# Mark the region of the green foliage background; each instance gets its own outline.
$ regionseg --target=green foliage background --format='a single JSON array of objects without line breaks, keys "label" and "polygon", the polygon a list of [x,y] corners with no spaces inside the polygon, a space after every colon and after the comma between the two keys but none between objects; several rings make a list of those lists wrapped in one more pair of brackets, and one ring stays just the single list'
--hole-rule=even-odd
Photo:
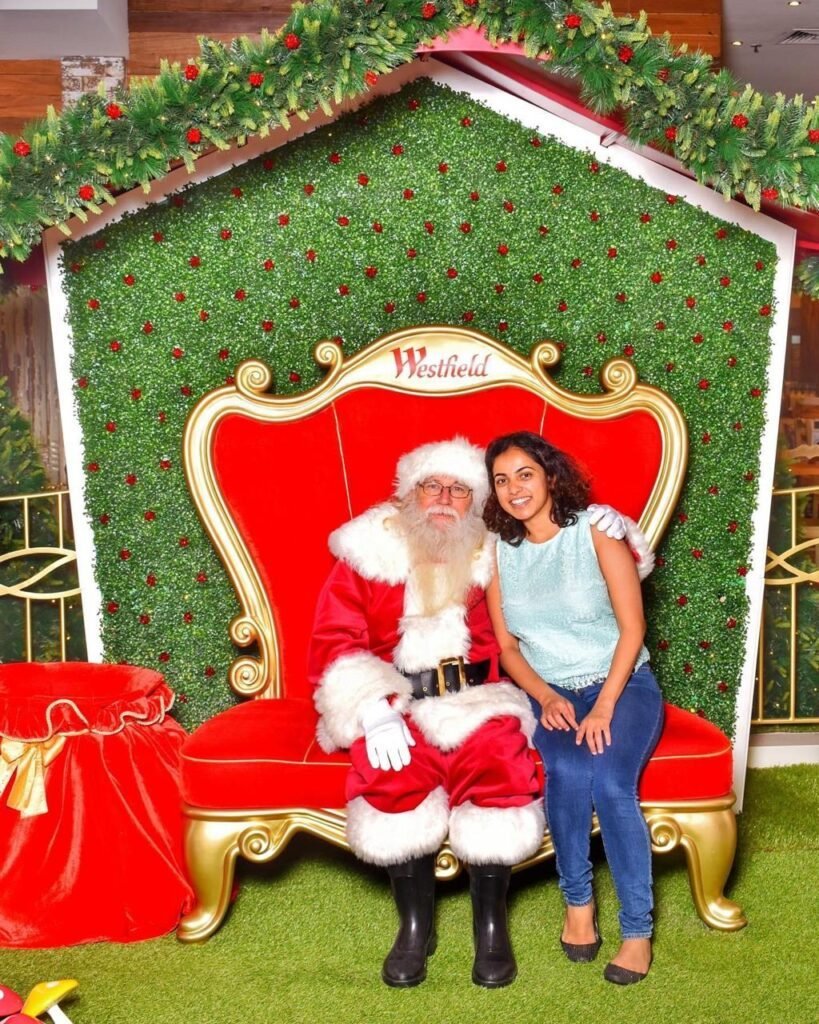
[{"label": "green foliage background", "polygon": [[660,549],[660,564],[646,587],[651,656],[668,699],[702,713],[731,732],[746,631],[745,577],[758,476],[775,254],[773,245],[483,107],[468,97],[422,80],[273,153],[122,220],[97,235],[64,245],[77,401],[84,439],[88,511],[94,523],[106,656],[161,668],[181,695],[180,718],[191,726],[230,703],[225,673],[234,655],[226,625],[238,608],[227,579],[201,528],[184,486],[179,445],[185,416],[200,395],[223,383],[241,359],[260,356],[275,368],[277,393],[291,394],[317,384],[322,374],[310,356],[317,340],[336,336],[350,355],[386,331],[418,323],[470,323],[524,353],[547,336],[565,344],[559,382],[579,392],[598,392],[598,368],[615,354],[632,357],[641,378],[666,390],[684,408],[691,434],[689,473],[677,515]]}]

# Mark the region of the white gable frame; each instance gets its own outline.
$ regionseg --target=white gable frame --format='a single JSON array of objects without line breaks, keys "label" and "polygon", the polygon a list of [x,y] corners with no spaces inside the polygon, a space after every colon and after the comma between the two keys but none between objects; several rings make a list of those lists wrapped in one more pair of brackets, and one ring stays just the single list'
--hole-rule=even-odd
[{"label": "white gable frame", "polygon": [[[754,571],[745,578],[749,603],[748,636],[737,696],[734,747],[734,786],[741,808],[743,794],[754,692],[757,649],[764,588],[761,569],[765,563],[770,506],[766,498],[773,486],[780,397],[782,389],[796,234],[795,230],[734,200],[726,202],[714,191],[693,181],[658,153],[647,157],[630,144],[612,143],[611,132],[592,120],[464,55],[456,55],[457,68],[428,59],[403,66],[383,78],[362,101],[343,105],[332,117],[319,112],[305,122],[297,121],[288,132],[277,129],[265,138],[255,137],[247,145],[209,154],[197,161],[193,175],[181,166],[153,185],[147,194],[137,188],[117,198],[116,205],[82,222],[75,217],[69,224],[73,239],[96,233],[126,215],[155,204],[186,185],[199,184],[336,120],[341,114],[360,107],[376,96],[397,91],[410,81],[422,76],[461,92],[501,114],[573,148],[591,153],[598,162],[614,166],[649,185],[680,197],[688,203],[775,244],[778,257],[774,286],[775,310],[770,326],[772,346],[765,410],[765,425],[761,442],[760,501],[753,516],[750,562]],[[95,580],[93,530],[85,509],[82,437],[75,407],[70,365],[73,345],[59,254],[65,236],[55,228],[44,233],[47,279],[58,386],[89,661],[102,661],[101,628],[102,598]]]}]

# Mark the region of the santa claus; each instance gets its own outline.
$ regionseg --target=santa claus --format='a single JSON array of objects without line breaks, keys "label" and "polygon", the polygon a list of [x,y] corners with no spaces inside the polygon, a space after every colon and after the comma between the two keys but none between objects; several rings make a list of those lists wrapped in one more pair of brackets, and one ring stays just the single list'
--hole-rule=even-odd
[{"label": "santa claus", "polygon": [[[487,533],[480,516],[489,488],[482,451],[462,438],[422,446],[399,459],[394,498],[347,522],[330,536],[330,549],[338,559],[319,597],[308,663],[319,714],[318,738],[323,750],[349,749],[352,764],[347,782],[347,837],[351,848],[363,861],[387,867],[400,920],[399,932],[381,971],[385,983],[398,988],[416,985],[426,977],[426,958],[434,949],[434,856],[447,836],[454,852],[469,868],[475,939],[474,983],[493,989],[510,983],[517,973],[507,929],[506,897],[512,866],[534,854],[542,842],[544,826],[542,795],[529,747],[535,724],[527,696],[499,674],[498,651],[483,593],[494,570],[494,535]],[[599,506],[598,526],[619,537],[625,533],[624,520],[606,506]]]}]

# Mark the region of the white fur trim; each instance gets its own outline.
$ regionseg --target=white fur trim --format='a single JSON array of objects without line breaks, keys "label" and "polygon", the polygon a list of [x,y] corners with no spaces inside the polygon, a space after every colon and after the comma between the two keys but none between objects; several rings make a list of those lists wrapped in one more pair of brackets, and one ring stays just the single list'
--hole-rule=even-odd
[{"label": "white fur trim", "polygon": [[408,548],[405,538],[390,524],[397,514],[397,507],[390,503],[383,503],[372,507],[358,517],[345,523],[330,535],[329,546],[332,553],[339,559],[344,561],[366,579],[393,585],[405,582],[410,568]]},{"label": "white fur trim", "polygon": [[384,697],[399,696],[392,704],[398,711],[404,711],[411,695],[410,682],[390,664],[368,652],[362,651],[339,657],[324,673],[314,694],[314,702],[320,716],[317,731],[317,739],[322,749],[328,753],[340,748],[347,749],[362,735],[360,712],[363,706]]},{"label": "white fur trim", "polygon": [[488,478],[484,460],[484,451],[460,435],[450,440],[425,444],[402,456],[397,465],[396,493],[400,499],[406,497],[414,486],[432,476],[440,475],[452,476],[472,489],[474,503],[478,508],[482,507],[489,493]]},{"label": "white fur trim", "polygon": [[628,517],[624,517],[626,524],[626,540],[634,555],[637,564],[638,574],[641,581],[648,577],[654,569],[655,561],[655,555],[649,546],[647,538],[636,522]]},{"label": "white fur trim", "polygon": [[400,640],[393,653],[395,666],[406,672],[417,672],[435,667],[442,659],[468,656],[471,643],[466,621],[466,610],[464,605],[450,605],[434,616],[404,615],[399,624]]},{"label": "white fur trim", "polygon": [[450,816],[449,842],[453,851],[461,860],[474,865],[498,863],[511,866],[525,860],[537,851],[544,837],[545,823],[542,799],[518,807],[483,807],[468,801],[454,808]]},{"label": "white fur trim", "polygon": [[432,791],[417,807],[410,811],[391,813],[379,811],[363,797],[357,797],[347,805],[346,835],[352,851],[363,861],[382,866],[401,863],[407,860],[437,852],[447,835],[449,816],[449,802],[445,790],[440,787]]},{"label": "white fur trim", "polygon": [[519,718],[524,733],[530,742],[534,733],[536,724],[528,699],[513,683],[489,683],[454,694],[412,701],[409,706],[408,713],[428,741],[442,751],[452,751],[483,724],[493,718],[510,715]]}]

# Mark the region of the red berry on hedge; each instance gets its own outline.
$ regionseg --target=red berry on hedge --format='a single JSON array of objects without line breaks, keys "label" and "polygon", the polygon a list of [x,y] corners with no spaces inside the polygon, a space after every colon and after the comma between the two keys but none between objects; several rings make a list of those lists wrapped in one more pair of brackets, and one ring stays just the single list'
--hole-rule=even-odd
[{"label": "red berry on hedge", "polygon": [[378,79],[378,73],[372,70],[367,70],[364,75],[364,80],[367,85],[371,87],[377,83]]},{"label": "red berry on hedge", "polygon": [[430,20],[438,13],[438,9],[434,3],[429,2],[422,4],[421,11],[421,15],[424,20]]},{"label": "red berry on hedge", "polygon": [[192,81],[196,79],[199,75],[199,70],[197,66],[193,64],[187,64],[184,69],[184,76],[188,81]]},{"label": "red berry on hedge", "polygon": [[334,152],[329,155],[328,159],[330,163],[336,165],[340,164],[342,160],[341,156],[338,152]]},{"label": "red berry on hedge", "polygon": [[405,188],[403,191],[403,197],[405,200],[409,200],[413,199],[415,194],[413,190],[409,188]]},{"label": "red berry on hedge", "polygon": [[764,305],[759,308],[759,314],[762,316],[769,316],[771,313],[771,306],[767,304]]},{"label": "red berry on hedge", "polygon": [[301,39],[296,33],[288,33],[284,40],[285,47],[291,51],[299,48],[301,44]]},{"label": "red berry on hedge", "polygon": [[769,200],[776,200],[779,196],[779,190],[774,187],[769,187],[762,189],[761,194],[762,198]]},{"label": "red berry on hedge", "polygon": [[501,173],[507,171],[508,167],[505,161],[501,160],[496,163],[495,168],[497,172]]},{"label": "red berry on hedge", "polygon": [[582,16],[576,13],[570,13],[564,19],[564,25],[570,29],[576,29],[580,27],[582,23]]},{"label": "red berry on hedge", "polygon": [[232,231],[226,228],[220,229],[220,238],[223,240],[228,240],[232,238]]},{"label": "red berry on hedge", "polygon": [[675,141],[677,136],[677,128],[674,126],[670,126],[664,130],[665,138],[670,141]]},{"label": "red berry on hedge", "polygon": [[667,68],[661,68],[657,73],[656,77],[661,81],[665,83],[669,80],[670,74],[670,70]]},{"label": "red berry on hedge", "polygon": [[[121,349],[121,343],[118,339],[113,339],[109,344],[110,351],[117,352]],[[150,333],[149,331],[145,333]]]},{"label": "red berry on hedge", "polygon": [[264,80],[264,73],[260,72],[251,72],[248,76],[248,80],[249,84],[253,87],[259,87],[263,84]]},{"label": "red berry on hedge", "polygon": [[651,279],[652,283],[658,284],[663,281],[663,275],[658,271],[656,271],[651,274]]},{"label": "red berry on hedge", "polygon": [[731,278],[727,276],[721,277],[719,282],[722,287],[726,287],[730,286],[731,282]]},{"label": "red berry on hedge", "polygon": [[278,224],[281,226],[287,226],[290,222],[290,217],[287,213],[283,213],[278,215]]},{"label": "red berry on hedge", "polygon": [[741,130],[747,127],[749,120],[743,113],[737,113],[732,118],[732,125]]},{"label": "red berry on hedge", "polygon": [[370,180],[368,176],[361,172],[358,176],[358,181],[359,185],[364,186],[368,185]]},{"label": "red berry on hedge", "polygon": [[202,136],[201,130],[195,127],[189,128],[186,133],[186,138],[189,144],[197,144],[201,142]]},{"label": "red berry on hedge", "polygon": [[629,45],[622,45],[618,51],[618,60],[624,63],[629,63],[632,59],[634,55],[634,51]]},{"label": "red berry on hedge", "polygon": [[19,157],[27,157],[31,152],[31,145],[23,139],[19,140],[13,145],[12,150],[15,155]]},{"label": "red berry on hedge", "polygon": [[607,251],[608,258],[613,259],[617,257],[618,251],[616,247],[610,247]]},{"label": "red berry on hedge", "polygon": [[95,192],[93,186],[89,184],[85,184],[80,186],[77,193],[80,199],[84,201],[89,201],[93,200]]},{"label": "red berry on hedge", "polygon": [[398,156],[403,155],[404,151],[403,145],[397,143],[392,146],[391,152],[394,156]]},{"label": "red berry on hedge", "polygon": [[311,196],[315,191],[315,186],[311,183],[306,183],[303,187],[303,191],[307,196]]},{"label": "red berry on hedge", "polygon": [[197,255],[193,255],[188,259],[189,265],[193,268],[198,268],[201,264],[201,258]]},{"label": "red berry on hedge", "polygon": [[294,383],[297,383],[301,381],[301,375],[295,371],[291,371],[289,375],[289,380]]},{"label": "red berry on hedge", "polygon": [[100,307],[100,303],[97,298],[93,298],[88,300],[87,305],[89,309],[94,310],[98,309]]},{"label": "red berry on hedge", "polygon": [[390,301],[384,304],[384,311],[389,314],[394,312],[396,308],[395,302]]},{"label": "red berry on hedge", "polygon": [[105,109],[108,117],[113,120],[119,119],[123,116],[123,112],[119,105],[113,102],[107,104]]}]

